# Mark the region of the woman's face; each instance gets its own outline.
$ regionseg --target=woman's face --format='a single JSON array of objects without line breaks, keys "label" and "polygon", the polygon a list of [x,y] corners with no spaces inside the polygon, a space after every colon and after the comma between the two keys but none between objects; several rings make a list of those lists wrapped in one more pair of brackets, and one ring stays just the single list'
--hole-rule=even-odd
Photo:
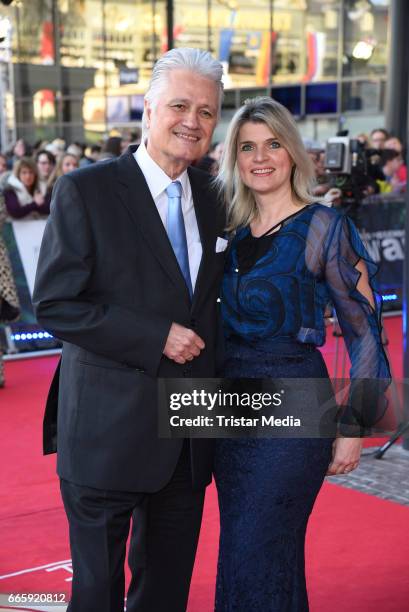
[{"label": "woman's face", "polygon": [[28,167],[23,167],[20,171],[19,175],[19,179],[23,184],[26,188],[31,188],[33,185],[35,181],[35,175],[33,171]]},{"label": "woman's face", "polygon": [[16,143],[14,147],[14,154],[18,157],[23,157],[26,153],[25,144],[23,140],[19,139]]},{"label": "woman's face", "polygon": [[47,155],[43,154],[42,154],[38,157],[37,166],[40,177],[44,179],[48,179],[53,169],[53,165],[50,161]]},{"label": "woman's face", "polygon": [[403,150],[402,144],[399,139],[395,137],[391,137],[385,141],[384,148],[386,149],[390,149],[395,150],[400,153],[402,153],[402,148]]},{"label": "woman's face", "polygon": [[63,175],[74,170],[78,168],[78,162],[76,158],[73,156],[69,155],[64,158],[62,162],[62,167],[61,165]]},{"label": "woman's face", "polygon": [[293,163],[287,151],[265,123],[246,122],[240,129],[237,146],[237,163],[241,179],[245,185],[255,193],[264,194],[272,193],[285,186],[290,187]]}]

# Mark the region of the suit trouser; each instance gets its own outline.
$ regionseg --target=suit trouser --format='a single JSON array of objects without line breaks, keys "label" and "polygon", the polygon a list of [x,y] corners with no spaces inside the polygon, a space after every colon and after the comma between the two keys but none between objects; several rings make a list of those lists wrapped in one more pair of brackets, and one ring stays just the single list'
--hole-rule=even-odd
[{"label": "suit trouser", "polygon": [[68,612],[123,612],[125,584],[124,570],[126,542],[129,532],[131,516],[133,522],[128,561],[132,576],[127,598],[127,612],[185,612],[203,510],[204,490],[192,491],[192,482],[189,450],[185,443],[173,476],[166,486],[158,492],[149,494],[103,490],[80,486],[61,479],[61,491],[70,529],[70,540],[73,568],[72,594]]}]

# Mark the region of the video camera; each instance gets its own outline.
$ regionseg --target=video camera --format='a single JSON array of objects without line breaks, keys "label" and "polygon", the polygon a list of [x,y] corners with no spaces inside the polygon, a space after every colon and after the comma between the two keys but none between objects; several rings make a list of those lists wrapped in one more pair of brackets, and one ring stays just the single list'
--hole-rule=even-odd
[{"label": "video camera", "polygon": [[331,187],[341,190],[341,206],[352,207],[358,206],[365,197],[378,191],[377,179],[383,179],[383,174],[380,167],[381,159],[379,151],[372,149],[366,149],[364,144],[358,140],[349,138],[346,132],[331,138],[326,143],[324,164],[326,171],[330,176]]}]

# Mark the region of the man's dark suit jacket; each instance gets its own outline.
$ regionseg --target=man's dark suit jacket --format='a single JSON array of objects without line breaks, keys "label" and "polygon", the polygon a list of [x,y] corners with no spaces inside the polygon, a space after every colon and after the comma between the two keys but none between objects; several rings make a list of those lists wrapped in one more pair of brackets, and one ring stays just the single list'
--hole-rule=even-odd
[{"label": "man's dark suit jacket", "polygon": [[[132,147],[118,159],[84,168],[59,179],[54,190],[51,212],[42,243],[33,299],[39,323],[54,336],[63,340],[62,358],[51,387],[44,422],[44,452],[57,452],[57,470],[60,477],[81,485],[114,490],[153,492],[163,487],[170,479],[177,462],[183,441],[179,439],[158,439],[156,391],[156,377],[211,377],[215,375],[216,346],[218,341],[217,300],[225,253],[215,253],[216,238],[224,231],[225,217],[205,174],[193,168],[188,170],[203,253],[192,302],[164,227],[143,175],[133,156],[136,147]],[[167,359],[163,351],[172,321],[191,328],[204,340],[206,346],[197,359],[182,365]],[[201,488],[210,482],[212,457],[210,440],[196,440],[191,446],[194,485]]]}]

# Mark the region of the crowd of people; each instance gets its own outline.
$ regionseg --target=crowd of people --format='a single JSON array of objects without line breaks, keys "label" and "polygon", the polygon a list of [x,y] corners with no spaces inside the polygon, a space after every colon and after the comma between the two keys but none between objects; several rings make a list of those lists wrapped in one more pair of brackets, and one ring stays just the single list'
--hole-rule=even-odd
[{"label": "crowd of people", "polygon": [[[8,153],[0,153],[0,193],[3,197],[7,214],[11,219],[40,218],[49,215],[52,190],[57,178],[78,168],[121,155],[131,143],[137,145],[140,141],[140,129],[122,135],[116,131],[100,144],[88,145],[76,142],[68,145],[59,137],[51,142],[41,141],[32,146],[20,138]],[[399,138],[390,134],[383,128],[374,128],[369,135],[360,133],[357,138],[361,143],[368,160],[367,169],[369,184],[369,194],[403,193],[406,189],[407,169],[405,162],[405,147]],[[325,147],[306,147],[314,164],[316,179],[315,195],[323,196],[334,187],[333,177],[325,168]],[[223,142],[214,142],[206,155],[196,162],[196,167],[213,175],[217,175],[223,150]]]},{"label": "crowd of people", "polygon": [[78,168],[95,163],[99,161],[119,156],[131,142],[139,142],[140,132],[136,131],[122,136],[116,133],[108,137],[105,142],[88,146],[77,142],[66,145],[65,141],[59,138],[51,142],[39,141],[33,147],[22,139],[18,139],[11,151],[0,154],[0,194],[2,195],[8,216],[12,219],[33,218],[40,218],[49,215],[52,191],[55,183],[59,177]]}]

